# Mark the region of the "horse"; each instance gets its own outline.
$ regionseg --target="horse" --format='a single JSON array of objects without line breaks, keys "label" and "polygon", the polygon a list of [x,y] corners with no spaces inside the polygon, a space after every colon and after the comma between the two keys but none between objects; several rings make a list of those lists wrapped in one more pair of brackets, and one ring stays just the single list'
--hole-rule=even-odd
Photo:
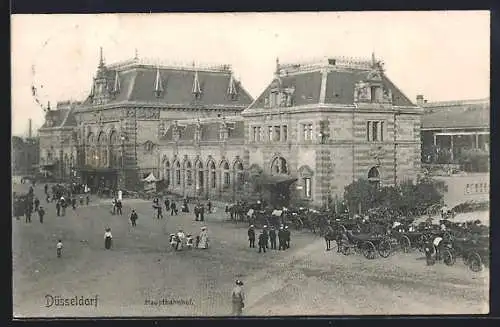
[{"label": "horse", "polygon": [[329,225],[325,227],[327,228],[322,228],[320,232],[324,239],[325,239],[326,247],[326,251],[330,251],[331,249],[331,241],[335,241],[337,245],[337,252],[340,252],[341,248],[340,244],[342,243],[340,241],[342,234],[339,229],[337,229],[331,228],[333,227]]}]

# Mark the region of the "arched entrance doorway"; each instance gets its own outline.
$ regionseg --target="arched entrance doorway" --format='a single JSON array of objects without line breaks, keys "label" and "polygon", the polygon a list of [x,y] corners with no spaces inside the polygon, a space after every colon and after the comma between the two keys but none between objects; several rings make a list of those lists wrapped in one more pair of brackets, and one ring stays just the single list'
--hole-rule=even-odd
[{"label": "arched entrance doorway", "polygon": [[290,186],[298,179],[292,178],[289,174],[289,169],[288,164],[285,158],[281,156],[277,156],[271,161],[270,172],[271,170],[271,175],[268,180],[265,184],[270,193],[269,192],[269,197],[271,205],[278,208],[288,206],[290,201]]}]

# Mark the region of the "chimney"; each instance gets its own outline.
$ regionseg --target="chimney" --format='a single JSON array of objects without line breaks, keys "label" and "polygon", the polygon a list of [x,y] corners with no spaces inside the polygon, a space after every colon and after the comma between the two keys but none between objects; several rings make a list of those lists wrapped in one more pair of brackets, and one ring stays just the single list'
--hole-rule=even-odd
[{"label": "chimney", "polygon": [[28,138],[31,139],[32,137],[32,120],[30,117],[29,121],[28,134]]},{"label": "chimney", "polygon": [[416,98],[416,102],[418,106],[422,106],[425,102],[424,101],[424,96],[422,95],[417,95]]}]

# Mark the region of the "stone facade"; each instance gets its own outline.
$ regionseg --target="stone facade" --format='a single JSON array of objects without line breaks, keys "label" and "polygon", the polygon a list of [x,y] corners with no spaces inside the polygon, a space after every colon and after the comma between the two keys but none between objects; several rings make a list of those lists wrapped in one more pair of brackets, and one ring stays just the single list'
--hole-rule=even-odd
[{"label": "stone facade", "polygon": [[[187,128],[180,130],[177,140],[185,136],[189,141],[177,141],[174,135],[160,147],[165,173],[161,176],[170,176],[170,190],[186,195],[196,194],[200,196],[237,198],[242,195],[235,190],[250,191],[248,185],[260,171],[269,179],[278,183],[290,180],[289,199],[299,199],[315,205],[326,205],[336,198],[342,198],[345,186],[360,178],[365,178],[381,184],[390,185],[408,179],[415,179],[420,169],[420,118],[423,110],[413,104],[384,74],[381,63],[372,58],[371,61],[344,61],[337,59],[305,64],[277,65],[274,80],[266,89],[240,116],[228,117],[227,121],[243,122],[236,127],[242,129],[242,137],[224,141],[222,134],[211,139],[203,139],[198,145],[194,140],[194,134],[188,131],[193,122],[178,120],[176,124],[181,125],[186,124]],[[199,161],[206,164],[199,168],[209,175],[207,163],[214,159],[216,182],[213,190],[199,189],[173,180],[175,170],[172,165],[186,160]],[[231,182],[238,172],[233,163],[242,163],[245,179],[241,185],[224,185],[224,165],[227,160]],[[214,126],[212,121],[202,120],[197,123],[202,126]],[[183,164],[179,164],[181,179],[184,175]],[[214,129],[224,123],[219,118]]]},{"label": "stone facade", "polygon": [[277,64],[273,80],[257,99],[253,100],[236,80],[227,66],[216,68],[182,68],[143,64],[137,58],[131,61],[107,66],[101,61],[89,98],[74,111],[78,164],[82,168],[116,170],[118,187],[133,188],[140,185],[139,180],[152,173],[163,181],[169,191],[186,196],[232,200],[246,198],[257,190],[252,187],[259,178],[267,185],[286,185],[274,193],[287,193],[289,200],[300,200],[316,205],[327,205],[335,198],[342,198],[345,186],[360,178],[367,178],[373,182],[389,185],[408,179],[415,179],[420,169],[420,124],[422,109],[414,104],[386,77],[381,63],[375,59],[360,61],[333,58],[311,63]]}]

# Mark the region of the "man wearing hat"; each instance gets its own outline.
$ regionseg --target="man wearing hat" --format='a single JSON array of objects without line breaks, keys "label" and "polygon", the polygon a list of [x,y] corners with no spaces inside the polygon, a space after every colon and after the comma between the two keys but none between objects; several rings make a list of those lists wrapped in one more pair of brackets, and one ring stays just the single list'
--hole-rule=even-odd
[{"label": "man wearing hat", "polygon": [[43,219],[45,214],[45,212],[42,206],[39,206],[38,211],[38,212],[40,223],[43,223]]},{"label": "man wearing hat", "polygon": [[132,224],[133,228],[134,227],[136,226],[136,222],[138,218],[138,216],[135,210],[136,209],[132,209],[131,215],[130,216],[130,220]]},{"label": "man wearing hat", "polygon": [[290,236],[291,234],[289,229],[288,226],[285,226],[284,232],[285,240],[285,246],[286,248],[290,248]]},{"label": "man wearing hat", "polygon": [[262,231],[264,235],[265,241],[265,243],[264,244],[266,249],[268,248],[269,234],[268,235],[267,225],[264,225],[263,227],[263,231]]},{"label": "man wearing hat", "polygon": [[249,246],[251,248],[255,248],[255,232],[254,225],[251,225],[248,230]]},{"label": "man wearing hat", "polygon": [[267,239],[264,233],[264,231],[261,231],[259,235],[259,239],[258,242],[259,248],[258,252],[261,253],[263,249],[264,254],[266,251],[266,247]]},{"label": "man wearing hat", "polygon": [[232,315],[239,316],[243,315],[242,314],[242,310],[244,306],[245,297],[243,289],[243,282],[239,280],[236,280],[236,285],[233,289],[232,294]]},{"label": "man wearing hat", "polygon": [[279,250],[285,250],[285,233],[284,228],[285,227],[281,226],[278,232]]},{"label": "man wearing hat", "polygon": [[276,249],[276,231],[274,227],[275,226],[272,226],[270,232],[269,230],[269,234],[271,249],[277,250]]}]

